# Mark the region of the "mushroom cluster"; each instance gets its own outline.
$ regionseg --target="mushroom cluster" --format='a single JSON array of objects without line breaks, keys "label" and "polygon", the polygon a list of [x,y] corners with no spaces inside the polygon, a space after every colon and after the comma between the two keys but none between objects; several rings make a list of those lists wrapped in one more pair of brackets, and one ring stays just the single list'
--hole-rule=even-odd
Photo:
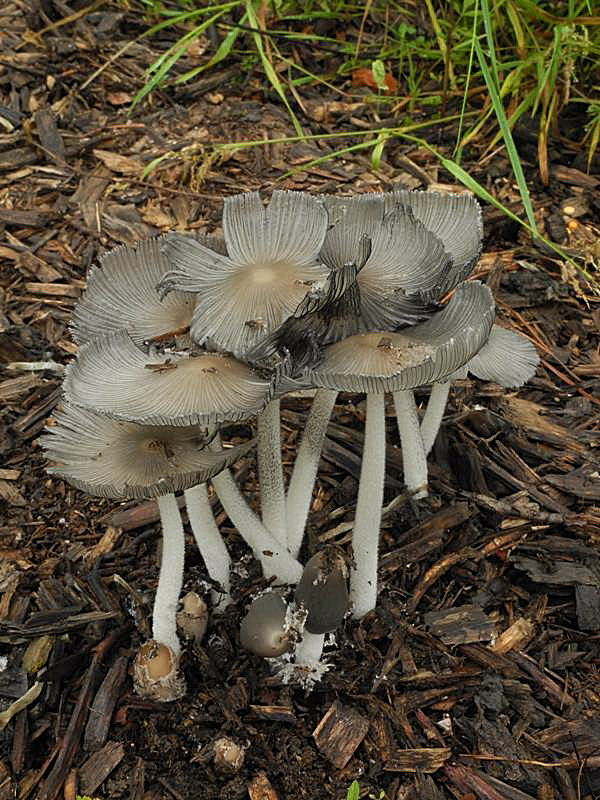
[{"label": "mushroom cluster", "polygon": [[[277,190],[266,208],[256,191],[225,199],[222,238],[174,233],[110,251],[89,277],[87,290],[74,312],[73,333],[81,351],[64,376],[64,404],[43,439],[52,472],[91,494],[114,498],[157,497],[163,528],[163,553],[153,614],[153,638],[138,659],[138,688],[160,699],[171,699],[185,690],[177,666],[180,650],[175,618],[183,577],[183,527],[175,492],[183,491],[192,531],[215,588],[214,601],[218,610],[229,603],[231,559],[211,512],[207,487],[209,479],[229,518],[275,584],[298,584],[291,604],[277,586],[253,602],[241,626],[242,644],[261,656],[274,657],[295,648],[295,664],[305,666],[319,662],[325,634],[337,629],[350,605],[355,619],[366,615],[376,605],[378,544],[385,469],[384,394],[393,393],[402,448],[405,484],[416,499],[427,494],[427,455],[437,435],[452,380],[469,373],[508,386],[520,386],[534,373],[539,357],[528,339],[494,324],[496,306],[487,286],[466,279],[479,259],[482,237],[481,212],[471,196],[402,191],[340,198]],[[336,550],[316,553],[304,569],[298,560],[328,422],[339,391],[366,393],[367,411],[362,465],[353,532],[351,568]],[[251,509],[228,468],[254,444],[223,447],[218,431],[225,423],[256,419],[260,515]],[[317,389],[286,490],[281,456],[280,398],[292,389]],[[427,384],[433,388],[423,420],[419,421],[413,390]]]}]

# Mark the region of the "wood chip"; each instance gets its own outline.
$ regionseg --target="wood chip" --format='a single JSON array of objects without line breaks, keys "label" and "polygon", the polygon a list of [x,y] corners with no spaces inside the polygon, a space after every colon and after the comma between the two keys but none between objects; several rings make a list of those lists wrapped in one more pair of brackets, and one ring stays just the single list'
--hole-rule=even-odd
[{"label": "wood chip", "polygon": [[44,108],[39,110],[35,114],[35,120],[38,136],[43,147],[47,154],[51,156],[58,164],[65,164],[65,149],[63,141],[57,127],[55,114],[51,108]]},{"label": "wood chip", "polygon": [[578,562],[564,561],[555,561],[547,559],[543,561],[522,556],[513,556],[510,561],[518,569],[524,571],[532,581],[549,585],[575,585],[579,584],[595,586],[600,586],[600,579],[590,568]]},{"label": "wood chip", "polygon": [[489,640],[494,637],[495,626],[479,605],[466,605],[458,607],[429,612],[424,615],[424,620],[434,635],[439,637],[446,644],[462,644]]},{"label": "wood chip", "polygon": [[88,564],[92,564],[97,559],[111,552],[119,540],[122,534],[122,529],[109,526],[99,541],[92,547],[83,551],[83,558]]},{"label": "wood chip", "polygon": [[33,294],[78,298],[80,296],[81,292],[80,288],[68,284],[46,283],[29,283],[25,283],[25,289]]},{"label": "wood chip", "polygon": [[393,751],[390,757],[383,767],[386,772],[412,772],[421,771],[427,773],[431,773],[435,772],[442,767],[445,762],[451,757],[451,750],[448,748],[415,748],[417,749],[399,750]]},{"label": "wood chip", "polygon": [[578,626],[581,631],[590,631],[595,632],[600,631],[600,588],[595,586],[583,585],[575,585],[576,607]]},{"label": "wood chip", "polygon": [[254,705],[250,704],[249,707],[253,714],[256,718],[276,722],[296,723],[296,716],[291,708],[284,706]]},{"label": "wood chip", "polygon": [[108,735],[113,712],[120,694],[121,688],[126,678],[128,661],[126,657],[119,657],[111,666],[95,696],[90,711],[90,716],[86,728],[84,738],[84,749],[91,751],[97,750],[104,745]]},{"label": "wood chip", "polygon": [[9,505],[22,507],[27,505],[27,501],[14,485],[11,484],[4,480],[0,480],[0,500],[5,500]]},{"label": "wood chip", "polygon": [[43,381],[39,376],[33,375],[22,375],[15,378],[11,378],[4,381],[0,382],[0,401],[10,400],[28,394],[36,387],[43,385]]},{"label": "wood chip", "polygon": [[312,735],[318,748],[323,755],[338,768],[344,768],[364,738],[369,728],[369,721],[357,711],[337,701],[332,704],[315,729]]},{"label": "wood chip", "polygon": [[99,670],[99,664],[95,655],[86,673],[74,708],[68,725],[59,748],[58,754],[51,771],[46,778],[38,795],[38,800],[55,800],[63,785],[75,756],[83,730],[83,726],[89,710],[89,706]]},{"label": "wood chip", "polygon": [[523,649],[524,645],[531,639],[535,631],[535,626],[531,621],[524,618],[520,618],[501,634],[491,648],[496,653],[504,654],[509,652],[514,649],[519,650]]},{"label": "wood chip", "polygon": [[91,795],[117,766],[122,760],[125,754],[124,745],[119,742],[109,741],[103,748],[89,757],[79,770],[79,786],[81,795]]},{"label": "wood chip", "polygon": [[558,164],[552,167],[550,171],[550,175],[559,181],[566,184],[588,188],[595,188],[600,182],[600,180],[577,169]]},{"label": "wood chip", "polygon": [[279,800],[279,796],[272,786],[265,772],[260,772],[251,781],[248,786],[248,793],[250,800]]},{"label": "wood chip", "polygon": [[140,175],[144,166],[136,159],[132,158],[108,151],[99,149],[95,149],[93,152],[95,156],[101,160],[110,171],[128,175]]},{"label": "wood chip", "polygon": [[6,469],[0,468],[0,480],[17,480],[21,474],[21,470],[13,469]]}]

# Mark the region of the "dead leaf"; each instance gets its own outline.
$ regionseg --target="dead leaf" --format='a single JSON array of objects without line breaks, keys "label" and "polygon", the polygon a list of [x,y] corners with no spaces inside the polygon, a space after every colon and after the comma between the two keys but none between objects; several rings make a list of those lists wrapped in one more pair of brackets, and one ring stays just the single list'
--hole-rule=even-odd
[{"label": "dead leaf", "polygon": [[100,149],[94,149],[93,153],[99,159],[113,172],[130,175],[142,173],[143,165],[135,159]]},{"label": "dead leaf", "polygon": [[141,215],[144,221],[153,226],[159,228],[168,228],[173,226],[173,219],[160,208],[151,205],[141,211]]},{"label": "dead leaf", "polygon": [[132,103],[133,96],[123,91],[115,91],[113,92],[108,92],[107,97],[108,102],[112,105],[117,106],[129,104],[131,101]]},{"label": "dead leaf", "polygon": [[[373,90],[373,91],[377,91],[378,87],[372,72],[371,68],[359,68],[352,73],[352,85],[357,86],[364,86]],[[385,75],[384,80],[387,87],[387,92],[396,93],[398,86],[398,82],[390,72],[386,72]]]}]

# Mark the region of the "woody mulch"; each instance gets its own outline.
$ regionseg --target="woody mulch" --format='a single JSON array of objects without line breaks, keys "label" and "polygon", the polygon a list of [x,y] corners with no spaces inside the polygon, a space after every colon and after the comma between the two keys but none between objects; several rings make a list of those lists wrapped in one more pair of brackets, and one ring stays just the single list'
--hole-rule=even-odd
[{"label": "woody mulch", "polygon": [[[332,667],[312,693],[279,684],[265,663],[238,649],[240,611],[263,580],[215,499],[215,513],[238,565],[234,589],[236,603],[182,659],[189,691],[180,702],[162,706],[134,696],[129,671],[137,646],[147,637],[160,541],[154,502],[122,504],[91,498],[47,476],[36,440],[59,400],[62,369],[76,351],[68,332],[70,314],[85,285],[86,272],[104,249],[169,229],[211,231],[218,225],[222,196],[247,189],[285,187],[329,193],[388,189],[395,183],[427,189],[453,182],[427,152],[391,139],[379,170],[361,155],[310,165],[336,146],[325,139],[290,145],[274,142],[215,158],[212,143],[291,136],[293,129],[256,72],[246,73],[233,61],[189,84],[157,90],[129,116],[127,110],[149,64],[175,40],[172,31],[134,42],[146,26],[141,15],[118,6],[8,0],[0,11],[0,293],[0,713],[32,688],[31,702],[0,728],[0,799],[74,800],[77,794],[126,800],[343,798],[352,779],[359,778],[362,796],[432,800],[575,800],[600,796],[600,476],[596,452],[600,419],[600,299],[571,267],[491,206],[484,207],[486,247],[476,274],[495,291],[500,319],[532,337],[543,360],[536,377],[519,392],[471,381],[457,382],[430,463],[431,497],[416,504],[403,493],[398,437],[390,407],[379,608],[359,624],[349,620],[326,651]],[[541,229],[591,270],[598,257],[598,163],[586,174],[585,154],[576,142],[585,122],[577,107],[567,108],[550,143],[549,185],[539,183],[535,125],[524,123],[515,131]],[[306,556],[327,541],[348,549],[359,473],[365,408],[362,396],[341,395],[327,437],[307,537]],[[307,133],[320,134],[377,127],[379,110],[366,89],[340,96],[325,88],[303,87],[298,113]],[[484,137],[465,154],[464,167],[517,214],[523,214],[504,153],[484,158]],[[289,397],[283,409],[284,461],[289,465],[311,401]],[[233,774],[216,770],[213,743],[225,734],[245,748],[244,764]],[[206,587],[208,579],[189,537],[185,588]],[[257,500],[256,465],[250,457],[237,466],[238,478],[251,500]],[[457,131],[433,128],[427,133],[449,154]],[[297,60],[336,59],[295,44]],[[199,62],[193,48],[176,66],[180,73]],[[141,178],[145,165],[166,156],[148,178]]]}]

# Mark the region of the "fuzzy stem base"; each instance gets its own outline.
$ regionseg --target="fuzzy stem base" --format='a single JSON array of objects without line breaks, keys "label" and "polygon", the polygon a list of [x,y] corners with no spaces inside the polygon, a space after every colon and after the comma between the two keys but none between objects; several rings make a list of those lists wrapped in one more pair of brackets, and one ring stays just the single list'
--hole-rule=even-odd
[{"label": "fuzzy stem base", "polygon": [[158,584],[153,609],[152,632],[154,641],[168,646],[177,657],[181,650],[176,627],[176,613],[183,582],[185,544],[183,524],[175,495],[171,493],[157,498],[163,532],[162,555]]},{"label": "fuzzy stem base", "polygon": [[280,403],[278,399],[270,402],[258,416],[257,455],[261,502],[261,511],[263,524],[283,546],[287,544],[285,494],[281,453]]},{"label": "fuzzy stem base", "polygon": [[393,397],[396,410],[398,428],[401,441],[405,486],[413,493],[415,498],[419,499],[427,496],[428,473],[426,456],[413,391],[405,390],[394,392]]},{"label": "fuzzy stem base", "polygon": [[321,658],[324,644],[325,634],[312,634],[305,630],[302,634],[302,641],[296,646],[294,662],[299,665],[312,665],[318,663]]},{"label": "fuzzy stem base", "polygon": [[368,394],[364,444],[352,542],[355,565],[351,573],[350,592],[354,618],[359,619],[375,608],[377,596],[377,571],[379,538],[384,486],[385,464],[385,435],[384,394]]},{"label": "fuzzy stem base", "polygon": [[184,493],[189,520],[193,535],[210,577],[222,587],[222,591],[213,590],[211,594],[215,610],[221,610],[231,603],[230,588],[230,578],[231,560],[224,541],[215,522],[208,495],[207,484],[203,483],[187,490]]},{"label": "fuzzy stem base", "polygon": [[433,446],[441,425],[448,398],[451,382],[433,383],[430,396],[427,406],[421,425],[421,432],[425,454],[428,456]]},{"label": "fuzzy stem base", "polygon": [[318,389],[314,398],[297,455],[288,489],[286,507],[288,547],[293,556],[297,557],[301,547],[325,435],[337,395],[336,390]]}]

